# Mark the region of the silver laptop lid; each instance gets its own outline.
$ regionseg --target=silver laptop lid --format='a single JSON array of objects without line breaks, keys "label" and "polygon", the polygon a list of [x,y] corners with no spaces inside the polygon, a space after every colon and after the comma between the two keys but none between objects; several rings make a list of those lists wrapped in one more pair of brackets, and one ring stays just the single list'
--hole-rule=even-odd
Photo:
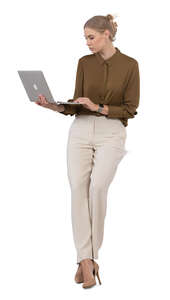
[{"label": "silver laptop lid", "polygon": [[28,96],[31,102],[32,101],[34,102],[40,99],[37,96],[41,94],[45,96],[48,102],[52,103],[56,103],[56,102],[53,97],[47,83],[43,73],[42,71],[38,70],[30,71],[32,70],[26,71],[28,70],[19,70],[18,73],[25,89]]}]

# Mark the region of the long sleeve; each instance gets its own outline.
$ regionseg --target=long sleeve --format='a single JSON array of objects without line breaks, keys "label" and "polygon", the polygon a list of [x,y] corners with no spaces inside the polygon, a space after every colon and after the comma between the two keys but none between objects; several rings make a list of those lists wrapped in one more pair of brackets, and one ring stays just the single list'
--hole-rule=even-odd
[{"label": "long sleeve", "polygon": [[125,90],[123,99],[123,103],[119,106],[113,105],[108,105],[108,113],[107,117],[114,118],[134,118],[134,115],[138,114],[136,110],[139,105],[140,93],[140,78],[138,62],[136,60],[132,68]]},{"label": "long sleeve", "polygon": [[[73,99],[70,99],[66,102],[71,102],[79,97],[83,97],[83,69],[81,59],[79,59],[77,67],[76,77],[75,88],[74,92]],[[66,115],[71,115],[71,116],[77,113],[77,108],[78,110],[79,105],[68,105],[66,104],[64,105],[65,109],[62,113]]]}]

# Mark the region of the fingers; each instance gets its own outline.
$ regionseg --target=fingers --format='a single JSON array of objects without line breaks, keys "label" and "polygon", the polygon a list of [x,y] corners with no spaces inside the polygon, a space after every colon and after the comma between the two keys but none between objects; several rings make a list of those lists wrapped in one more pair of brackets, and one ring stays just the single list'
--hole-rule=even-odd
[{"label": "fingers", "polygon": [[36,104],[41,105],[45,105],[50,103],[46,100],[45,96],[40,94],[41,95],[38,95],[39,100],[35,101]]},{"label": "fingers", "polygon": [[48,104],[48,102],[44,95],[41,95],[41,94],[37,97],[39,98],[41,103],[44,104]]}]

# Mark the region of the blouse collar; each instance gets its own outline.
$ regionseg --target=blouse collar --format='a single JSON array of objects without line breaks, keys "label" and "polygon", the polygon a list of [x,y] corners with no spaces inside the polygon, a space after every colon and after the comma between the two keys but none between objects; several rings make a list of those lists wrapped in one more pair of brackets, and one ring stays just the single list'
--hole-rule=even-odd
[{"label": "blouse collar", "polygon": [[115,47],[116,51],[112,56],[107,59],[105,59],[98,53],[100,52],[95,53],[95,55],[97,59],[101,65],[105,63],[106,64],[111,66],[114,61],[119,55],[121,53],[119,49],[120,48]]}]

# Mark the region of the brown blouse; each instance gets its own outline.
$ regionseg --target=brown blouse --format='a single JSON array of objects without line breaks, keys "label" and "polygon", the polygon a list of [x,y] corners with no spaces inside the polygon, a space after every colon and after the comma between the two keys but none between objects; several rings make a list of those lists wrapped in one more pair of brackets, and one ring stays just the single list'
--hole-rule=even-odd
[{"label": "brown blouse", "polygon": [[77,105],[73,106],[64,104],[65,110],[61,113],[66,115],[89,114],[100,116],[104,116],[108,118],[119,118],[124,126],[128,126],[128,119],[133,118],[137,113],[136,109],[139,105],[140,91],[140,80],[139,69],[137,60],[120,52],[120,50],[116,47],[116,52],[108,59],[103,59],[99,52],[84,56],[79,59],[77,68],[75,89],[73,99],[69,99],[68,102],[72,101],[80,97],[86,97],[96,104],[102,103],[108,105],[109,110],[107,115],[94,111],[89,110],[82,105]]}]

